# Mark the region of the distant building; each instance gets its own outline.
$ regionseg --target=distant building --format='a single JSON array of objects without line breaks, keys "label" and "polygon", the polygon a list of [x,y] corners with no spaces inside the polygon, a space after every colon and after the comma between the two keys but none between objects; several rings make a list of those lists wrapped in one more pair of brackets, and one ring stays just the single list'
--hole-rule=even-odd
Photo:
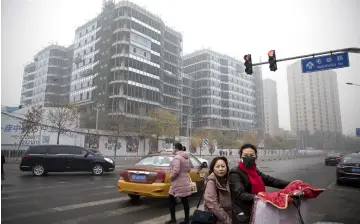
[{"label": "distant building", "polygon": [[339,148],[342,141],[342,128],[337,78],[336,72],[332,70],[302,74],[301,69],[301,62],[299,61],[288,66],[287,71],[289,98],[291,131],[301,137],[300,147],[303,148],[310,146],[316,148]]},{"label": "distant building", "polygon": [[[183,92],[183,119],[186,120],[188,116],[192,116],[192,127],[197,128],[201,127],[205,128],[242,131],[256,131],[257,126],[256,105],[256,97],[255,80],[254,76],[246,75],[244,72],[243,62],[240,61],[226,55],[223,55],[208,49],[203,49],[184,56],[184,70],[186,82],[189,82],[188,87],[193,86],[193,99],[188,96]],[[193,105],[189,107],[188,103],[193,100]],[[191,85],[191,79],[194,84]]]},{"label": "distant building", "polygon": [[263,84],[264,82],[264,98],[265,120],[265,132],[267,135],[274,136],[278,135],[279,129],[279,122],[278,109],[277,90],[277,86],[275,81],[270,79],[264,79]]},{"label": "distant building", "polygon": [[65,47],[57,45],[50,45],[42,50],[34,56],[34,61],[25,66],[24,71],[21,96],[20,104],[24,106],[39,104],[46,106],[52,106],[60,104],[67,104],[69,97],[69,90],[71,69],[72,57],[72,46],[68,47]]},{"label": "distant building", "polygon": [[[182,41],[182,34],[166,26],[161,18],[130,2],[122,1],[115,4],[113,1],[105,1],[102,13],[90,21],[75,30],[73,69],[71,79],[70,102],[79,106],[85,117],[95,117],[95,108],[100,110],[100,119],[105,119],[110,116],[124,116],[128,119],[138,123],[147,118],[148,114],[153,108],[161,107],[168,110],[180,117],[181,107]],[[106,129],[106,122],[100,122],[99,129]],[[94,122],[90,125],[94,126]]]}]

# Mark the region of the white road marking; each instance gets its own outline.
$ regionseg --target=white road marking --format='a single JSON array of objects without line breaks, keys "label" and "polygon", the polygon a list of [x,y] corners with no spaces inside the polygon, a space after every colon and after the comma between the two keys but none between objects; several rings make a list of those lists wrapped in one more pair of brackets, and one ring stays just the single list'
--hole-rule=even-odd
[{"label": "white road marking", "polygon": [[326,187],[326,189],[331,189],[335,186],[336,182],[332,182],[331,184]]},{"label": "white road marking", "polygon": [[146,209],[153,207],[150,205],[140,205],[142,206],[126,207],[114,210],[98,213],[85,216],[78,217],[74,219],[65,220],[63,221],[55,222],[52,224],[76,224],[91,221],[89,220],[100,219],[104,219],[110,217],[121,215]]},{"label": "white road marking", "polygon": [[[169,220],[170,220],[170,214],[166,214],[166,215],[161,216],[151,219],[150,219],[140,222],[134,223],[137,224],[155,224],[164,223]],[[182,210],[178,211],[176,213],[177,220],[178,219],[181,217],[184,217],[184,211]],[[190,208],[190,215],[192,215],[196,208],[196,206],[194,206]],[[201,205],[200,205],[199,209],[202,210],[204,209],[203,204]]]},{"label": "white road marking", "polygon": [[[76,186],[85,185],[85,183],[77,183],[75,184],[68,184],[64,185],[64,184],[57,185],[53,185],[49,186],[48,184],[47,186],[41,185],[38,186],[44,186],[44,187],[26,188],[10,190],[6,191],[2,191],[1,193],[7,193],[24,192],[28,192],[33,190],[34,191],[44,189],[51,189],[59,187],[71,187]],[[86,185],[90,185],[99,184],[96,182],[88,182],[90,183],[86,183]]]},{"label": "white road marking", "polygon": [[34,216],[49,214],[50,213],[61,212],[78,209],[83,208],[90,207],[107,204],[129,200],[127,197],[123,197],[119,198],[111,199],[95,201],[91,202],[76,204],[63,206],[51,208],[43,210],[25,213],[15,215],[15,216],[6,217],[2,217],[2,221],[9,221],[26,218]]},{"label": "white road marking", "polygon": [[333,188],[329,188],[328,190],[339,191],[343,191],[351,193],[360,193],[360,189],[343,188],[335,187],[331,187]]},{"label": "white road marking", "polygon": [[[40,193],[30,194],[15,196],[5,197],[7,196],[0,198],[3,200],[9,200],[21,198],[35,197],[37,196],[54,195],[54,192],[50,192],[46,193]],[[93,188],[88,188],[80,189],[75,191],[72,189],[68,189],[64,191],[61,191],[61,193],[68,192],[73,194],[76,193],[84,191],[95,190],[99,189],[110,188],[110,187],[116,189],[116,185],[111,185],[113,186],[107,185],[109,186],[105,186]]]},{"label": "white road marking", "polygon": [[41,203],[38,201],[32,201],[30,202],[20,202],[8,204],[6,204],[2,202],[1,204],[2,208],[6,208],[17,207],[22,206],[37,205]]}]

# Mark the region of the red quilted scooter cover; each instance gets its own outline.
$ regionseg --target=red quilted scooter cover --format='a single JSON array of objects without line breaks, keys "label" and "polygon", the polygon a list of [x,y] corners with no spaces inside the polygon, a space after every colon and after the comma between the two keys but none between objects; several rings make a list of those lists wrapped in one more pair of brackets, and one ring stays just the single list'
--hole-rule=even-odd
[{"label": "red quilted scooter cover", "polygon": [[281,190],[274,192],[261,192],[257,194],[266,202],[271,204],[280,209],[285,209],[287,208],[289,203],[291,203],[293,199],[289,196],[296,192],[300,190],[304,192],[304,196],[302,197],[309,199],[315,198],[321,193],[326,190],[320,188],[314,187],[310,185],[299,180],[298,180],[291,182],[288,186]]}]

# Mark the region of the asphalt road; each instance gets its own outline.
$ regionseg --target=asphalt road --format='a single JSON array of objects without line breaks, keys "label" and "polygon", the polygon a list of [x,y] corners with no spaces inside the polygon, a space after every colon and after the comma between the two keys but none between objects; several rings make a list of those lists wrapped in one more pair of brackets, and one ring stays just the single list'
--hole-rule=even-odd
[{"label": "asphalt road", "polygon": [[[160,199],[142,198],[140,202],[135,204],[131,202],[127,196],[116,192],[116,183],[119,173],[119,168],[113,173],[99,177],[95,177],[90,174],[79,173],[75,174],[50,174],[45,177],[36,178],[29,174],[19,172],[17,164],[5,164],[6,180],[2,182],[3,187],[1,195],[2,223],[12,223],[21,224],[25,223],[40,224],[56,223],[71,224],[77,223],[96,224],[100,223],[149,224],[160,224],[169,219],[166,199]],[[327,188],[325,192],[316,199],[310,200],[308,223],[313,223],[319,221],[329,221],[350,224],[360,223],[360,189],[355,186],[336,186],[335,181],[335,167],[324,166],[323,158],[317,157],[315,158],[260,162],[259,166],[262,171],[267,174],[289,180],[299,179],[318,187]],[[193,212],[197,199],[196,195],[189,201]],[[184,216],[180,205],[177,214],[178,219]],[[120,168],[125,165],[117,164]]]}]

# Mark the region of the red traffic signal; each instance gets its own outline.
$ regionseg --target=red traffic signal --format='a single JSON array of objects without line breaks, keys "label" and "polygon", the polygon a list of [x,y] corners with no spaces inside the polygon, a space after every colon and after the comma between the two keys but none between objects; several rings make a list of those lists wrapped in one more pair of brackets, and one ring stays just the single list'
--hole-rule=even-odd
[{"label": "red traffic signal", "polygon": [[275,51],[274,50],[270,50],[268,53],[269,58],[270,57],[273,57],[275,55]]},{"label": "red traffic signal", "polygon": [[274,71],[274,73],[277,69],[276,57],[275,50],[270,50],[268,53],[268,57],[269,57],[268,61],[270,65],[269,64],[270,71]]},{"label": "red traffic signal", "polygon": [[244,62],[245,68],[245,70],[246,74],[251,75],[253,72],[252,63],[251,54],[248,54],[244,56],[245,64]]}]

